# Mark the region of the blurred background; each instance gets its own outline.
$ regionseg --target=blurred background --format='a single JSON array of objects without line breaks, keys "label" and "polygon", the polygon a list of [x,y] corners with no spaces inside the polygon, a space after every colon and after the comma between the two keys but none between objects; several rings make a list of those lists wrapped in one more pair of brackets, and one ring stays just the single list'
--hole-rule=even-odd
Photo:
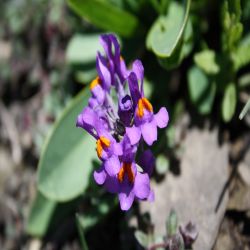
[{"label": "blurred background", "polygon": [[[9,0],[0,2],[0,239],[0,250],[23,249],[160,249],[149,247],[164,240],[166,233],[165,222],[174,209],[180,220],[176,225],[183,225],[191,220],[196,224],[199,235],[192,249],[232,249],[243,250],[250,249],[250,116],[247,112],[250,106],[250,0],[198,0],[194,1],[162,0]],[[122,55],[129,67],[136,58],[142,60],[145,70],[145,91],[157,110],[162,106],[166,106],[170,114],[170,123],[166,131],[161,131],[160,138],[153,148],[156,158],[156,165],[152,181],[157,200],[152,204],[137,204],[127,213],[121,212],[115,198],[96,185],[91,174],[98,164],[93,156],[95,152],[93,144],[86,133],[74,127],[76,116],[87,103],[88,95],[88,84],[96,77],[95,60],[97,50],[103,51],[98,41],[99,35],[106,32],[117,34],[122,48]],[[84,173],[85,178],[77,179],[80,173]],[[88,147],[93,148],[93,152],[85,151]]]}]

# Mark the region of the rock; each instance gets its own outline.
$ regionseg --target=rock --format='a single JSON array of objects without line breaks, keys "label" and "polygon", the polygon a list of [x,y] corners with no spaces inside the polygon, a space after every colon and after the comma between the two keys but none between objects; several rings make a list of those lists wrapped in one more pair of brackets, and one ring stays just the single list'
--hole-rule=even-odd
[{"label": "rock", "polygon": [[29,248],[27,249],[32,250],[40,250],[42,246],[42,243],[40,239],[31,239],[29,246]]},{"label": "rock", "polygon": [[250,210],[250,150],[248,150],[245,155],[243,161],[239,163],[237,171],[238,171],[240,178],[234,178],[234,180],[230,186],[230,197],[228,205],[228,209],[230,209],[240,211],[246,211]]},{"label": "rock", "polygon": [[[150,212],[152,222],[155,226],[155,233],[162,235],[166,234],[165,223],[167,217],[171,209],[175,210],[179,219],[179,224],[184,225],[190,221],[196,223],[199,234],[197,240],[193,246],[193,250],[209,250],[213,247],[219,228],[220,224],[225,212],[228,199],[228,191],[226,191],[219,202],[223,189],[228,179],[228,145],[218,146],[218,134],[216,130],[210,131],[201,131],[197,129],[193,129],[188,132],[183,144],[185,149],[181,162],[181,175],[175,176],[171,173],[168,174],[164,181],[158,184],[152,183],[155,193],[155,203],[140,203],[141,212]],[[216,212],[218,204],[219,206]]]},{"label": "rock", "polygon": [[238,167],[238,171],[242,179],[245,183],[246,184],[250,187],[250,150],[248,150],[244,158],[243,162],[240,163]]},{"label": "rock", "polygon": [[235,248],[234,249],[234,244],[233,240],[230,236],[229,234],[223,234],[221,235],[220,235],[216,242],[216,246],[215,244],[214,250],[234,250]]},{"label": "rock", "polygon": [[227,208],[233,210],[242,211],[246,211],[250,210],[250,187],[246,185],[240,180],[235,180],[230,191],[230,197]]}]

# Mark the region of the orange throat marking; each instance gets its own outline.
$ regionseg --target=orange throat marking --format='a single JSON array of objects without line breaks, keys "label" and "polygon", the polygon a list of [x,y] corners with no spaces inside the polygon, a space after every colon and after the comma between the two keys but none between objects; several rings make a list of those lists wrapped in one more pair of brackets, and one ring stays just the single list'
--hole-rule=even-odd
[{"label": "orange throat marking", "polygon": [[132,164],[130,163],[123,163],[121,168],[119,172],[117,177],[120,183],[123,182],[125,175],[126,173],[128,177],[130,183],[133,183],[135,178],[135,176],[132,169]]},{"label": "orange throat marking", "polygon": [[101,82],[101,79],[97,76],[90,84],[90,90],[92,90],[99,84],[100,86]]},{"label": "orange throat marking", "polygon": [[108,148],[109,147],[111,143],[109,139],[105,137],[102,136],[97,140],[96,145],[96,149],[98,157],[100,158],[102,157],[102,153],[104,148]]},{"label": "orange throat marking", "polygon": [[141,118],[144,116],[144,109],[148,110],[149,112],[153,112],[153,107],[151,103],[149,102],[147,98],[143,97],[144,98],[140,98],[138,102],[137,115],[140,119]]}]

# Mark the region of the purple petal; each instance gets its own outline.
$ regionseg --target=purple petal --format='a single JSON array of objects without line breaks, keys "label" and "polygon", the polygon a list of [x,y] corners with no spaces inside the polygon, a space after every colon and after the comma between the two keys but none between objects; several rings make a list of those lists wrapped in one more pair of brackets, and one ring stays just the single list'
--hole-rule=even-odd
[{"label": "purple petal", "polygon": [[135,73],[138,80],[143,81],[144,75],[144,69],[142,64],[140,60],[135,60],[132,67],[132,71]]},{"label": "purple petal", "polygon": [[87,107],[85,108],[84,109],[82,113],[82,119],[83,123],[85,123],[93,127],[95,127],[96,121],[97,123],[96,118],[96,114],[91,108]]},{"label": "purple petal", "polygon": [[122,111],[126,111],[131,110],[132,106],[132,101],[130,96],[128,95],[127,95],[123,96],[123,97],[119,99],[119,107],[121,110]]},{"label": "purple petal", "polygon": [[114,193],[118,193],[120,190],[120,185],[118,180],[116,176],[107,176],[106,180],[104,184],[105,188],[109,191],[107,192]]},{"label": "purple petal", "polygon": [[108,58],[111,58],[112,54],[111,46],[111,42],[110,38],[108,34],[105,34],[101,35],[99,40],[100,42],[100,43],[104,49],[105,52]]},{"label": "purple petal", "polygon": [[145,122],[145,123],[141,125],[141,129],[142,135],[146,143],[150,146],[154,143],[153,142],[157,140],[157,126],[155,121],[153,120],[150,122]]},{"label": "purple petal", "polygon": [[122,147],[121,143],[116,143],[116,141],[113,145],[113,150],[115,155],[119,156],[123,154]]},{"label": "purple petal", "polygon": [[96,59],[96,66],[98,74],[100,77],[103,85],[106,90],[110,90],[109,89],[111,85],[111,75],[106,62],[104,57],[103,59],[99,52]]},{"label": "purple petal", "polygon": [[138,81],[136,75],[134,72],[131,72],[128,77],[128,83],[130,91],[131,96],[133,101],[133,104],[134,108],[135,108],[137,104],[139,99],[140,99],[141,95],[140,90],[139,92]]},{"label": "purple petal", "polygon": [[107,170],[108,175],[113,176],[115,176],[119,172],[121,165],[119,160],[118,157],[113,155],[114,156],[112,156],[106,160],[104,164],[105,168],[106,172]]},{"label": "purple petal", "polygon": [[93,91],[91,91],[93,95],[97,100],[100,105],[102,105],[104,102],[105,97],[105,93],[101,86],[98,84],[91,90]]},{"label": "purple petal", "polygon": [[112,34],[110,34],[109,37],[114,47],[114,53],[115,63],[119,63],[120,59],[120,46],[116,37]]},{"label": "purple petal", "polygon": [[96,98],[92,97],[91,96],[88,102],[89,107],[93,109],[97,106],[99,105],[99,104]]},{"label": "purple petal", "polygon": [[141,132],[140,128],[136,127],[137,126],[133,126],[131,127],[127,127],[126,129],[126,133],[129,139],[131,144],[134,145],[139,142],[139,141],[141,137]]},{"label": "purple petal", "polygon": [[150,183],[149,176],[147,174],[143,174],[139,172],[137,172],[137,173],[134,184],[134,192],[136,197],[140,199],[144,199],[148,197],[150,193]]},{"label": "purple petal", "polygon": [[131,97],[129,95],[125,95],[125,96],[119,99],[119,103],[118,114],[120,118],[120,119],[124,124],[127,127],[131,124],[131,120],[133,115],[133,103]]},{"label": "purple petal", "polygon": [[141,95],[144,95],[143,83],[144,75],[144,68],[141,61],[139,60],[135,60],[132,67],[133,73],[134,71],[136,75],[138,80],[140,80],[140,91]]},{"label": "purple petal", "polygon": [[109,129],[108,131],[106,124],[107,126],[106,121],[105,123],[102,119],[98,119],[95,123],[95,131],[96,129],[98,136],[99,134],[99,137],[103,136],[107,138],[111,141],[113,141],[114,140],[112,136],[110,134]]},{"label": "purple petal", "polygon": [[137,147],[138,145],[134,144],[136,145],[131,145],[130,139],[129,139],[127,134],[126,133],[122,141],[122,145],[123,153],[121,157],[121,161],[124,162],[133,162],[135,157],[135,155],[137,151]]},{"label": "purple petal", "polygon": [[[103,47],[108,58],[111,60],[115,59],[118,60],[120,56],[120,46],[116,37],[112,34],[102,34],[100,38],[100,42]],[[112,44],[114,48],[114,55],[112,49],[112,48]]]},{"label": "purple petal", "polygon": [[153,190],[151,189],[149,194],[147,198],[147,199],[149,202],[153,202],[155,199],[155,195]]},{"label": "purple petal", "polygon": [[80,127],[84,129],[91,135],[96,139],[98,138],[97,134],[96,133],[93,129],[93,127],[87,124],[83,121],[83,117],[82,113],[78,115],[76,125],[78,127]]},{"label": "purple petal", "polygon": [[119,193],[119,199],[121,210],[126,211],[130,209],[133,203],[134,199],[134,192],[131,190],[127,192],[123,192]]},{"label": "purple petal", "polygon": [[140,157],[139,161],[139,165],[143,168],[144,172],[146,172],[150,177],[152,173],[155,165],[155,158],[151,150],[147,149],[149,150],[144,151]]},{"label": "purple petal", "polygon": [[158,113],[154,115],[154,118],[158,127],[161,128],[163,128],[167,126],[169,120],[169,116],[167,111],[165,107],[162,107],[158,112]]},{"label": "purple petal", "polygon": [[124,78],[127,78],[130,72],[129,71],[126,66],[125,62],[122,58],[120,61],[120,71]]},{"label": "purple petal", "polygon": [[82,114],[81,112],[77,117],[76,126],[79,127],[83,127],[83,122],[84,124]]},{"label": "purple petal", "polygon": [[101,166],[98,170],[94,171],[94,178],[97,184],[101,185],[105,182],[107,174],[106,173],[103,166]]}]

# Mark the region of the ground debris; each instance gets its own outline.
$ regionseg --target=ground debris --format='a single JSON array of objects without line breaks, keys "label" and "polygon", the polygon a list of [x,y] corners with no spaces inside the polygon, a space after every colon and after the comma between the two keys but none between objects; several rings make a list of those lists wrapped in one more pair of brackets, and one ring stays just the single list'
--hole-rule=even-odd
[{"label": "ground debris", "polygon": [[223,219],[227,204],[228,196],[228,192],[225,186],[228,179],[228,145],[219,146],[218,141],[218,134],[216,130],[210,131],[203,131],[196,129],[191,129],[184,140],[184,146],[185,150],[181,160],[180,174],[176,176],[170,173],[161,183],[154,185],[155,199],[155,203],[141,203],[141,212],[150,212],[152,223],[155,224],[155,233],[162,235],[166,234],[165,226],[164,222],[171,209],[175,210],[179,218],[179,222],[182,224],[191,219],[197,226],[199,233],[198,240],[194,243],[193,250],[197,249],[210,250],[215,242],[221,221]]}]

